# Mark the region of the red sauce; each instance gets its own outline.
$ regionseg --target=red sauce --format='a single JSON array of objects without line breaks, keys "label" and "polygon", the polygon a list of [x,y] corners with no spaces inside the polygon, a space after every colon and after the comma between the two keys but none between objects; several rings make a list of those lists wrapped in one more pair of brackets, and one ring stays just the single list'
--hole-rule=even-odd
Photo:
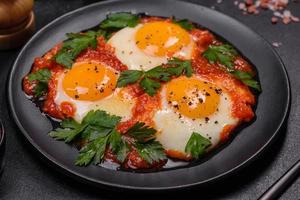
[{"label": "red sauce", "polygon": [[[223,44],[215,38],[213,34],[206,30],[195,29],[190,32],[196,45],[192,59],[192,65],[194,72],[203,78],[225,89],[230,96],[233,103],[232,116],[240,119],[240,121],[249,121],[255,116],[251,106],[255,104],[255,98],[248,87],[227,72],[224,67],[218,63],[214,64],[209,63],[206,58],[200,55],[212,44]],[[55,104],[54,99],[56,95],[57,83],[57,78],[65,69],[54,61],[53,57],[61,47],[61,44],[58,44],[42,57],[35,59],[31,73],[46,67],[51,70],[52,77],[48,85],[48,93],[43,103],[42,110],[54,118],[61,119],[74,116],[76,109],[71,103],[64,102],[59,106]],[[161,105],[161,98],[159,93],[153,97],[146,95],[137,83],[126,87],[127,92],[136,99],[136,103],[132,110],[132,117],[129,121],[122,122],[117,126],[117,130],[124,133],[137,122],[143,122],[150,126],[154,125],[152,118]],[[119,71],[128,70],[127,66],[121,63],[114,54],[114,49],[108,44],[106,44],[104,38],[98,37],[98,44],[96,49],[89,48],[83,51],[77,58],[75,62],[88,62],[93,61],[100,62]],[[167,161],[165,160],[151,164],[148,163],[142,158],[134,147],[130,147],[131,149],[122,166],[126,168],[140,169],[157,168],[161,168]],[[241,57],[236,57],[234,69],[241,70],[247,72],[254,73],[250,64]],[[36,82],[29,82],[27,76],[23,80],[23,86],[24,92],[28,95],[33,95]],[[190,157],[179,152],[170,150],[166,152],[168,156],[178,158],[185,160],[190,160]],[[222,141],[226,141],[235,126],[225,126],[220,136]],[[113,152],[107,148],[105,155],[105,159],[120,164]],[[165,20],[169,22],[173,19],[164,19],[156,17],[146,17],[141,19],[141,23]]]}]

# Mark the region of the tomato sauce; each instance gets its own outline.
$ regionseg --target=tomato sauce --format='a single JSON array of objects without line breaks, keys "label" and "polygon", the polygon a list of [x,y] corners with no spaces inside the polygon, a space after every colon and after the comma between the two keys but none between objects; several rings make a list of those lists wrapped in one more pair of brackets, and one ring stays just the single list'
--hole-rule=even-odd
[{"label": "tomato sauce", "polygon": [[[208,60],[201,55],[210,45],[223,44],[217,40],[213,34],[206,30],[197,29],[193,29],[190,33],[195,43],[195,46],[192,58],[192,65],[194,73],[211,82],[225,89],[230,96],[233,103],[232,116],[237,118],[241,121],[249,121],[254,117],[254,113],[252,107],[255,103],[255,97],[252,93],[249,88],[226,71],[225,67],[218,63],[213,64],[208,62]],[[74,116],[76,110],[71,103],[65,102],[59,106],[55,104],[54,99],[56,95],[57,85],[57,77],[66,69],[55,62],[53,58],[62,46],[62,44],[58,44],[42,57],[36,58],[34,61],[31,72],[44,68],[48,68],[51,72],[52,76],[48,84],[48,92],[41,109],[50,116],[58,119],[62,119]],[[161,97],[159,93],[152,97],[145,93],[143,91],[138,84],[132,84],[125,89],[136,99],[136,103],[132,110],[132,119],[118,124],[117,129],[120,133],[124,133],[137,122],[143,122],[149,126],[155,125],[152,119],[155,113],[161,106]],[[87,62],[94,61],[102,63],[113,68],[118,71],[123,71],[128,69],[126,65],[122,64],[114,54],[114,50],[110,45],[106,43],[103,37],[98,37],[97,49],[88,48],[81,53],[74,62]],[[108,148],[105,153],[105,159],[114,162],[121,164],[125,168],[139,169],[160,168],[168,161],[164,160],[151,164],[147,163],[139,154],[135,148],[132,147],[123,164],[119,162],[113,152]],[[234,69],[243,71],[255,74],[250,64],[239,55],[234,61]],[[24,92],[28,95],[33,96],[37,81],[29,82],[27,75],[23,80],[23,86]],[[226,141],[235,126],[225,126],[220,136],[221,141]],[[192,158],[179,152],[170,150],[165,153],[171,157],[180,158],[187,161]],[[141,19],[141,23],[166,20],[171,22],[172,18],[164,19],[156,17],[146,17]]]}]

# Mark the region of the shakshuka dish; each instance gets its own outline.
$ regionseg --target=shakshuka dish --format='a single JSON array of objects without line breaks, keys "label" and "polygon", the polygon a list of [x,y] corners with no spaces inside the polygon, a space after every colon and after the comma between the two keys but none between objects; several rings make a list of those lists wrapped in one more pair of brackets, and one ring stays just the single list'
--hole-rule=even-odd
[{"label": "shakshuka dish", "polygon": [[251,121],[255,115],[253,109],[256,102],[256,96],[260,91],[260,86],[257,80],[255,70],[238,52],[235,48],[200,26],[185,19],[180,20],[173,17],[165,18],[141,14],[115,13],[110,15],[96,27],[79,33],[67,33],[66,40],[56,45],[44,55],[35,59],[31,70],[23,79],[23,90],[41,109],[50,119],[59,122],[59,126],[49,133],[49,136],[57,140],[61,140],[79,150],[74,164],[80,166],[95,164],[111,163],[121,169],[160,169],[165,167],[168,162],[184,161],[188,162],[200,159],[212,150],[229,139],[232,132],[242,123]]}]

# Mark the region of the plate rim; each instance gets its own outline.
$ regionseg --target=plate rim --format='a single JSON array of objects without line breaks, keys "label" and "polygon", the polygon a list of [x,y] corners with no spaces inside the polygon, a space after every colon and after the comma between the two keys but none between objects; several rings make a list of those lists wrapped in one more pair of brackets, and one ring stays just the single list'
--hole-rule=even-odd
[{"label": "plate rim", "polygon": [[180,0],[174,0],[176,1],[196,6],[216,12],[221,15],[228,17],[247,29],[254,34],[258,35],[269,47],[269,48],[276,57],[280,63],[286,84],[286,88],[287,92],[285,108],[281,119],[271,137],[250,157],[229,170],[211,178],[193,183],[173,186],[153,187],[130,186],[128,185],[113,183],[92,178],[81,174],[64,166],[58,162],[50,155],[41,148],[34,142],[21,123],[13,104],[12,80],[19,60],[22,55],[33,40],[58,21],[83,10],[85,10],[95,6],[99,6],[119,2],[125,2],[122,0],[109,0],[101,2],[96,2],[82,7],[66,13],[49,22],[34,34],[23,47],[15,59],[9,72],[6,87],[7,97],[9,108],[9,114],[13,119],[19,130],[26,139],[43,160],[45,159],[52,168],[68,176],[81,182],[84,182],[97,187],[112,189],[117,189],[115,188],[144,191],[165,191],[188,188],[194,187],[220,180],[220,179],[225,178],[243,169],[253,162],[262,154],[266,151],[279,134],[282,127],[288,117],[291,104],[291,89],[289,76],[286,67],[278,53],[274,49],[269,41],[265,39],[262,35],[256,32],[238,20],[219,11],[217,11],[205,6]]}]

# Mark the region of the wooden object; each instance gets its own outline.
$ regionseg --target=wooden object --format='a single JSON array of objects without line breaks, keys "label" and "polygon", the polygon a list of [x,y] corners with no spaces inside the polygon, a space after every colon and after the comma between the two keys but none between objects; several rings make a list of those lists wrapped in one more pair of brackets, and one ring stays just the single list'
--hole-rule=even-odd
[{"label": "wooden object", "polygon": [[35,19],[33,11],[32,12],[33,6],[33,0],[1,0],[0,3],[0,50],[10,49],[18,47],[24,44],[34,31],[35,25]]}]

